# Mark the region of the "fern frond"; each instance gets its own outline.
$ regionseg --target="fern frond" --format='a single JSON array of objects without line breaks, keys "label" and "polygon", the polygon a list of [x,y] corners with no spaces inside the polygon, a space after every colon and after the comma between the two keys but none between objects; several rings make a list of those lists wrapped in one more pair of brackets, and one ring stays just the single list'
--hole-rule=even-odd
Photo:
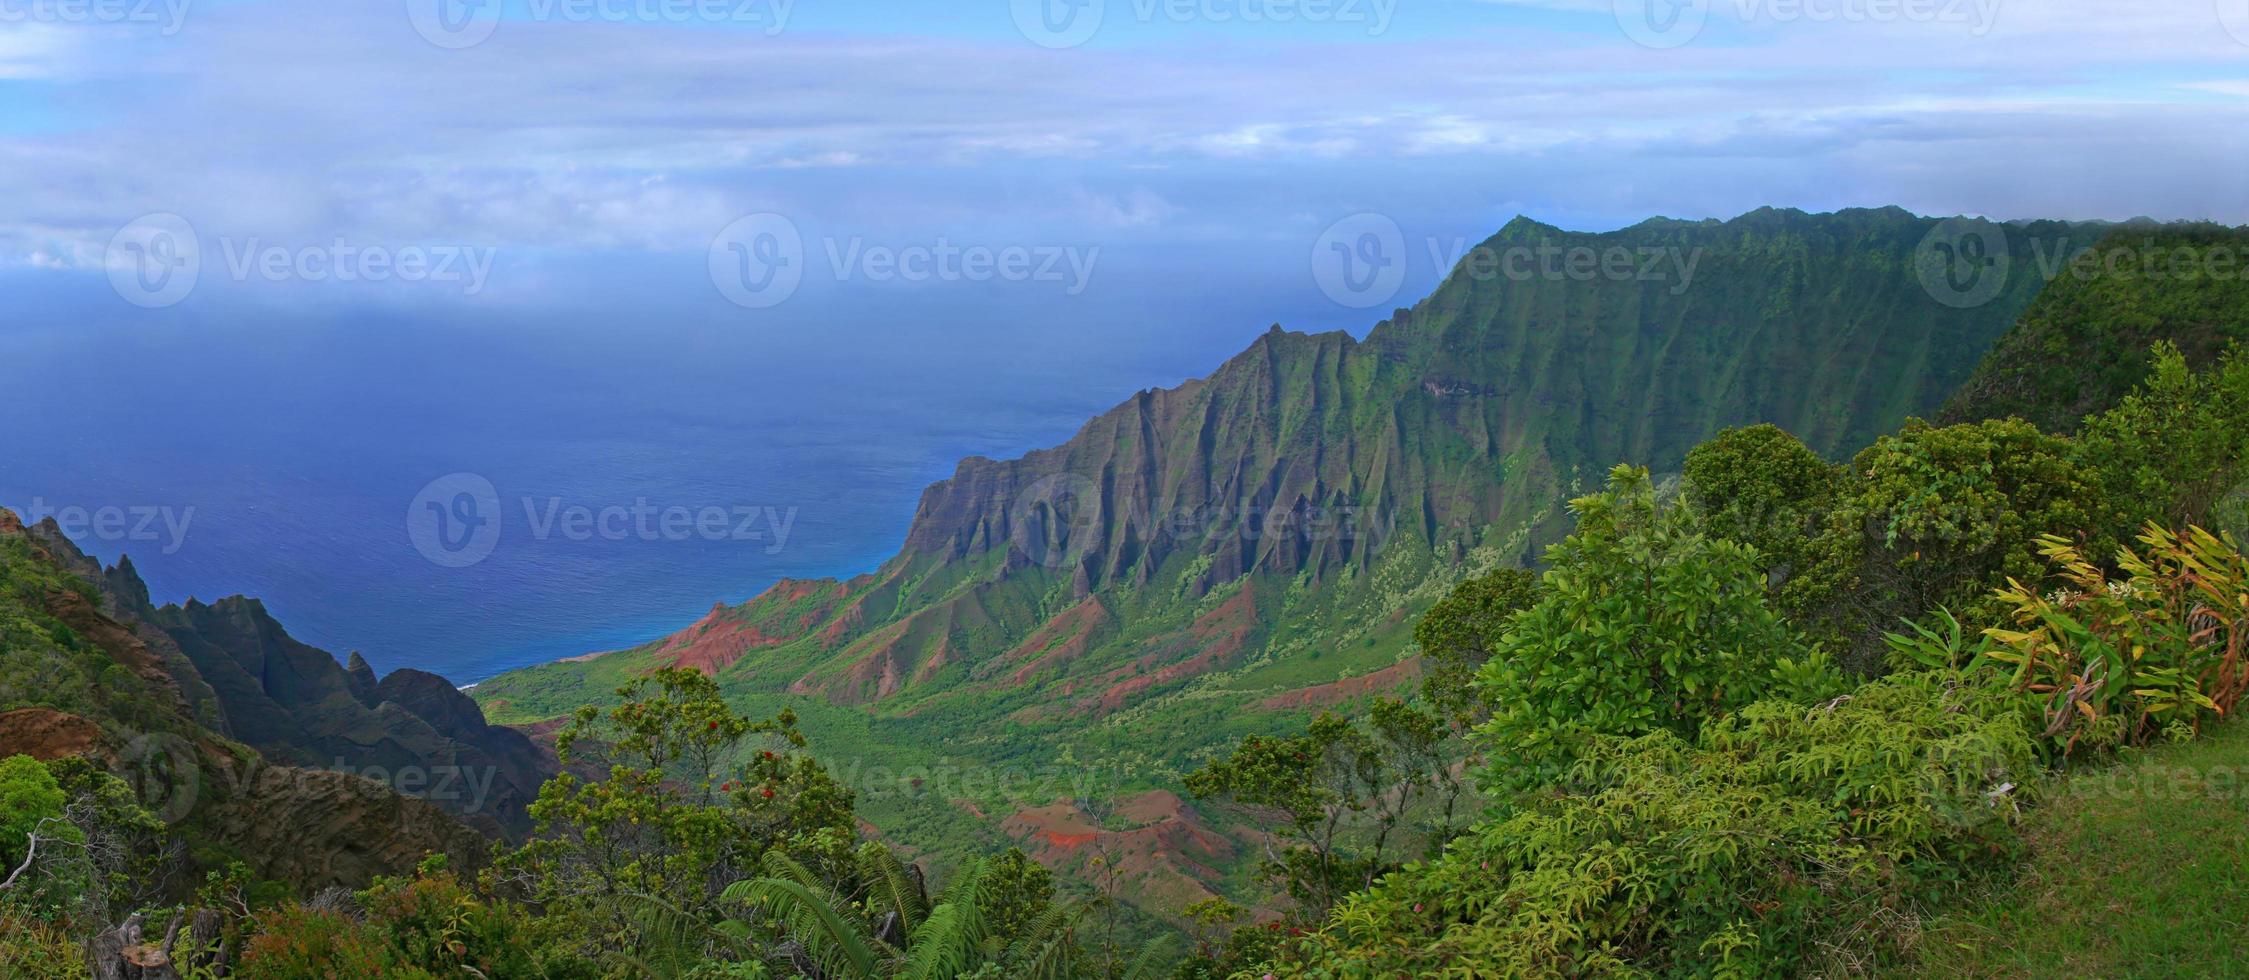
[{"label": "fern frond", "polygon": [[781,920],[783,927],[829,975],[870,980],[882,974],[881,965],[895,952],[867,933],[865,927],[838,909],[830,894],[790,878],[770,877],[731,885],[726,893],[770,910]]},{"label": "fern frond", "polygon": [[1170,937],[1160,935],[1151,939],[1144,945],[1126,970],[1121,976],[1121,980],[1151,980],[1155,977],[1159,962],[1169,953]]},{"label": "fern frond", "polygon": [[872,909],[878,915],[882,912],[894,912],[899,915],[905,934],[911,935],[930,911],[925,907],[921,889],[889,848],[877,843],[872,843],[859,854],[860,861],[874,891],[874,896],[883,904]]}]

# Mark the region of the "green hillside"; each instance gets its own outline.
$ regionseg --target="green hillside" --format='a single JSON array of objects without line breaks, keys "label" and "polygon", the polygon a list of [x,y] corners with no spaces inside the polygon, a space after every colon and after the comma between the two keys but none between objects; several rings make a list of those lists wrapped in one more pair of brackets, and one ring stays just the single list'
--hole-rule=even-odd
[{"label": "green hillside", "polygon": [[[986,827],[1063,797],[1124,798],[1179,789],[1181,775],[1247,734],[1285,730],[1315,710],[1409,685],[1420,671],[1410,631],[1416,616],[1465,574],[1533,561],[1568,525],[1561,505],[1623,459],[1675,476],[1689,448],[1726,427],[1773,421],[1837,461],[1946,397],[2038,292],[2036,275],[2014,275],[1990,302],[1963,308],[1934,299],[1916,272],[1917,254],[1940,223],[1893,208],[1818,214],[1768,208],[1727,221],[1651,220],[1616,232],[1575,234],[1520,218],[1472,251],[1430,297],[1374,327],[1365,339],[1271,331],[1206,378],[1142,394],[1088,423],[1070,442],[1009,461],[973,459],[924,493],[902,551],[876,572],[848,581],[788,582],[650,647],[510,673],[471,692],[497,720],[525,724],[562,715],[654,664],[714,670],[731,698],[752,713],[792,706],[827,756],[970,768],[1000,766],[1041,778],[1038,796],[899,794],[869,807],[877,825],[908,845],[959,846],[962,821]],[[2084,231],[2061,222],[2009,226],[2018,269]],[[1180,862],[1185,877],[1156,891],[1192,893],[1215,882],[1212,867]],[[1593,272],[1571,272],[1570,256],[1590,256]]]},{"label": "green hillside", "polygon": [[2142,223],[2121,226],[2066,253],[2051,282],[1942,411],[1948,421],[2020,416],[2051,432],[2070,432],[2083,417],[2113,405],[2148,374],[2150,345],[2168,339],[2198,365],[2209,363],[2229,345],[2249,337],[2249,293],[2239,286],[2249,267],[2249,230],[2211,225],[2154,226]]}]

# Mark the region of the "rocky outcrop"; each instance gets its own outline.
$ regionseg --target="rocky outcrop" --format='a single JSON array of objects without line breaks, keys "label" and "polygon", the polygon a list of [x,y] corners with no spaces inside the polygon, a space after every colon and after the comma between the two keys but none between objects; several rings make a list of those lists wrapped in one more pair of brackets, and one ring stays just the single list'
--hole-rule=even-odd
[{"label": "rocky outcrop", "polygon": [[345,667],[347,688],[357,700],[369,707],[379,704],[381,699],[378,694],[378,679],[372,668],[359,651],[352,651]]},{"label": "rocky outcrop", "polygon": [[[526,808],[550,773],[523,734],[485,724],[481,709],[441,678],[418,671],[401,671],[370,686],[371,671],[361,657],[354,669],[338,663],[334,655],[294,640],[257,600],[238,596],[207,604],[192,600],[183,605],[141,609],[141,615],[171,640],[215,693],[228,721],[226,733],[281,763],[358,772],[415,773],[419,785],[466,779],[490,788],[486,794],[431,795],[432,800],[492,836],[520,835],[530,828]],[[125,595],[146,595],[136,580],[113,586]]]},{"label": "rocky outcrop", "polygon": [[[146,591],[127,563],[103,572],[49,523],[30,528],[0,510],[0,582],[0,619],[12,624],[0,654],[0,755],[23,753],[42,759],[85,756],[118,772],[142,796],[142,804],[200,849],[240,858],[258,874],[310,890],[330,886],[363,887],[374,874],[407,874],[427,853],[440,852],[473,866],[487,849],[486,838],[450,813],[407,792],[432,788],[426,778],[385,782],[364,778],[365,763],[344,763],[335,770],[279,764],[211,720],[232,717],[250,731],[267,732],[289,718],[262,702],[243,700],[216,711],[216,700],[238,693],[244,678],[222,673],[220,685],[207,682],[190,650],[135,613],[147,605]],[[279,627],[266,625],[253,605],[236,601],[220,613],[268,638],[261,674],[279,690],[305,692],[282,677],[296,663],[315,676],[317,665],[281,643]],[[387,746],[382,733],[417,726],[431,746],[441,739],[430,725],[402,706],[384,703],[371,747]],[[468,731],[461,707],[404,682],[399,688],[449,726]],[[465,753],[408,758],[408,765],[461,764]],[[193,651],[207,658],[225,655],[239,674],[248,674],[226,649],[204,649],[200,632]],[[344,695],[338,699],[372,718],[374,714]],[[488,779],[482,792],[461,797],[499,795]],[[328,658],[326,668],[340,678],[345,670]],[[532,758],[523,736],[507,733]]]}]

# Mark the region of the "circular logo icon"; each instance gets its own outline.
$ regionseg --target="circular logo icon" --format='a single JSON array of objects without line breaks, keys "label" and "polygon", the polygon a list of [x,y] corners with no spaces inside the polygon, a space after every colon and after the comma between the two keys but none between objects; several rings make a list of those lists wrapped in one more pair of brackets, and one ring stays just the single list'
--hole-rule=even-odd
[{"label": "circular logo icon", "polygon": [[1310,258],[1315,282],[1326,296],[1338,304],[1355,310],[1375,307],[1393,300],[1404,281],[1406,252],[1403,234],[1397,223],[1385,215],[1369,212],[1352,215],[1329,226],[1315,241]]},{"label": "circular logo icon", "polygon": [[498,494],[492,482],[473,473],[455,473],[430,482],[413,500],[406,515],[407,534],[415,549],[432,563],[445,568],[463,568],[480,563],[494,551],[501,533],[502,515]]},{"label": "circular logo icon", "polygon": [[200,247],[196,229],[178,214],[160,213],[141,217],[120,229],[108,245],[104,261],[113,289],[130,304],[150,309],[169,307],[183,301],[194,289],[200,276]]},{"label": "circular logo icon", "polygon": [[1702,32],[1707,20],[1711,0],[1612,0],[1616,20],[1628,38],[1639,45],[1652,49],[1668,49],[1678,47],[1693,41]]},{"label": "circular logo icon", "polygon": [[1104,13],[1105,0],[1012,0],[1013,17],[1020,33],[1035,44],[1050,49],[1073,48],[1087,43],[1099,31]]},{"label": "circular logo icon", "polygon": [[460,50],[477,46],[490,38],[498,28],[503,0],[406,0],[408,16],[416,32],[428,43],[449,50]]},{"label": "circular logo icon", "polygon": [[2221,24],[2227,32],[2238,42],[2244,45],[2249,45],[2249,0],[2214,0]]},{"label": "circular logo icon", "polygon": [[1938,222],[1917,246],[1913,258],[1916,275],[1923,289],[1940,304],[1961,309],[1977,307],[1994,300],[2005,287],[2011,267],[2011,253],[2004,226],[1981,219],[1958,217]]},{"label": "circular logo icon", "polygon": [[1062,567],[1074,551],[1082,550],[1090,541],[1102,516],[1102,497],[1098,486],[1088,478],[1070,472],[1041,477],[1016,498],[1012,521],[1015,543],[1032,562],[1050,568]]},{"label": "circular logo icon", "polygon": [[127,745],[119,758],[127,782],[144,807],[166,824],[176,824],[188,815],[198,800],[201,772],[195,747],[183,737],[165,733],[151,733],[138,736]]},{"label": "circular logo icon", "polygon": [[746,308],[759,309],[774,307],[790,298],[801,284],[804,272],[804,243],[795,223],[785,216],[773,213],[758,213],[737,220],[722,230],[710,245],[709,272],[712,282],[729,301]]}]

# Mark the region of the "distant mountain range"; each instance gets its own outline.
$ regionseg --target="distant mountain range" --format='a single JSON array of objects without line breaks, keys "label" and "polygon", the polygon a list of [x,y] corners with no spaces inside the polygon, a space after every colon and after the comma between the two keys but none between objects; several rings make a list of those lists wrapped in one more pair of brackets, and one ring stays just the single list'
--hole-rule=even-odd
[{"label": "distant mountain range", "polygon": [[[1138,875],[1147,894],[1192,898],[1227,872],[1203,821],[1165,801],[1183,768],[1248,732],[1277,730],[1306,711],[1408,684],[1418,673],[1409,631],[1417,613],[1463,575],[1499,564],[1530,564],[1565,528],[1563,503],[1620,460],[1675,474],[1687,450],[1725,427],[1773,421],[1837,460],[1946,400],[2038,294],[2056,261],[2099,240],[2108,226],[1935,220],[1891,208],[1820,214],[1766,208],[1725,222],[1655,219],[1611,233],[1572,233],[1520,218],[1469,253],[1430,297],[1374,326],[1365,339],[1272,330],[1206,378],[1140,394],[1090,422],[1067,443],[1006,462],[974,457],[924,493],[901,551],[875,571],[849,580],[788,581],[648,646],[502,675],[472,692],[497,718],[526,723],[572,710],[647,665],[689,665],[714,674],[745,702],[806,714],[820,754],[934,768],[1011,765],[1067,774],[1086,800],[1011,800],[865,786],[877,825],[910,845],[929,827],[957,836],[964,820],[1055,852],[1055,840],[1146,831],[1193,845],[1143,860]],[[1090,813],[1105,799],[1153,822]]]},{"label": "distant mountain range", "polygon": [[654,665],[710,672],[744,711],[795,710],[822,761],[858,793],[867,828],[912,851],[1017,844],[1067,875],[1098,854],[1124,870],[1126,898],[1164,913],[1220,891],[1241,895],[1261,836],[1182,800],[1179,776],[1248,733],[1285,731],[1311,712],[1410,686],[1420,669],[1410,630],[1418,614],[1462,577],[1500,565],[1530,565],[1565,528],[1564,502],[1621,460],[1675,475],[1687,450],[1726,427],[1772,421],[1839,461],[1916,413],[1964,419],[2017,413],[2059,430],[2122,396],[2146,372],[2145,345],[2166,338],[2203,357],[2236,340],[2249,315],[2235,281],[2068,275],[2071,257],[2245,241],[2238,228],[1934,220],[1892,208],[1821,214],[1765,209],[1723,222],[1656,219],[1611,233],[1571,233],[1519,218],[1468,254],[1433,295],[1355,338],[1271,330],[1204,379],[1135,395],[1059,446],[1005,462],[973,457],[925,493],[898,555],[852,580],[789,580],[652,644],[504,674],[465,694],[434,674],[404,669],[385,677],[295,640],[252,598],[155,607],[129,559],[105,570],[47,522],[31,526],[0,514],[0,753],[89,754],[133,773],[201,847],[248,861],[262,875],[316,888],[404,870],[426,849],[466,852],[530,828],[525,808],[557,766],[548,735],[558,719]]}]

